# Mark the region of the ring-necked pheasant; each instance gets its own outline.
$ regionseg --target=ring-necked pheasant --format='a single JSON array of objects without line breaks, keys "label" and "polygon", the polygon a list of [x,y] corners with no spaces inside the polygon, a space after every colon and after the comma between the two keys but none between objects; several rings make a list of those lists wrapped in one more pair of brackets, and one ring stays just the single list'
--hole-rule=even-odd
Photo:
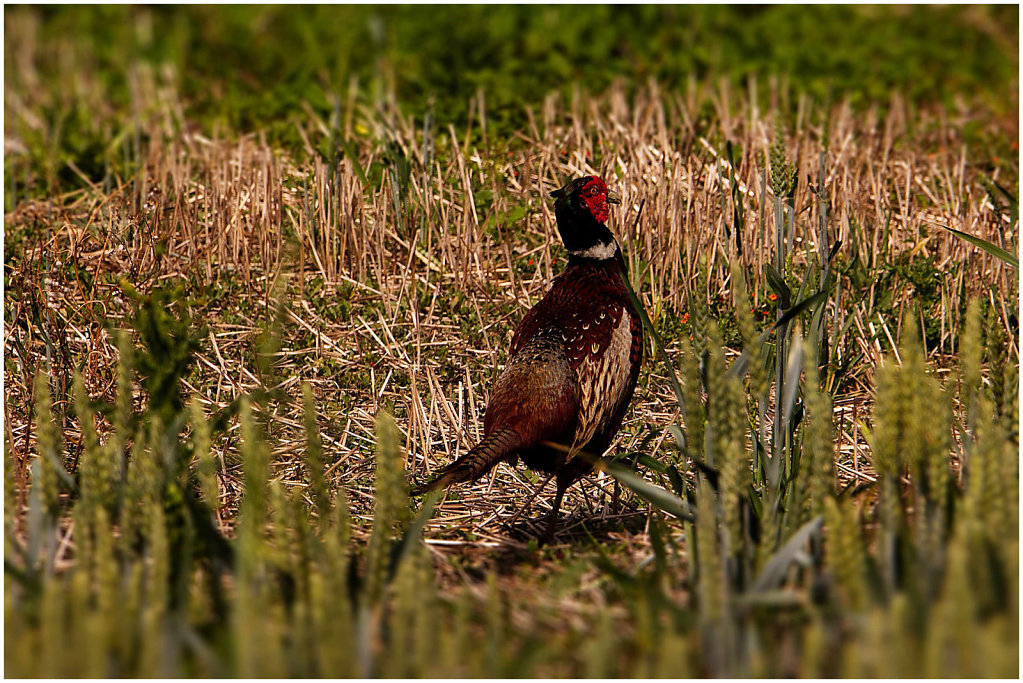
[{"label": "ring-necked pheasant", "polygon": [[554,282],[547,294],[530,310],[514,332],[507,365],[494,384],[484,419],[484,439],[467,453],[439,471],[431,481],[412,490],[413,496],[481,477],[501,461],[520,457],[529,468],[556,475],[557,489],[545,537],[552,537],[565,489],[594,468],[591,460],[578,455],[579,451],[598,457],[607,449],[620,426],[636,385],[642,358],[642,328],[640,318],[630,300],[622,280],[623,257],[614,236],[606,226],[610,205],[619,203],[598,176],[579,177],[553,193],[557,226],[569,255],[567,268]]}]

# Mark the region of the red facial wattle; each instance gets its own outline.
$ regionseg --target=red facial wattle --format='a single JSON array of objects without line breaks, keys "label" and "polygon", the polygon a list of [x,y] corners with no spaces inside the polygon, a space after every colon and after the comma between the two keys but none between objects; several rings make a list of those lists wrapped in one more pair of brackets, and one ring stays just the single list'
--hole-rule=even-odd
[{"label": "red facial wattle", "polygon": [[607,199],[608,193],[607,188],[603,181],[599,178],[595,178],[585,185],[580,192],[581,197],[592,215],[598,222],[605,223],[609,217],[609,208]]}]

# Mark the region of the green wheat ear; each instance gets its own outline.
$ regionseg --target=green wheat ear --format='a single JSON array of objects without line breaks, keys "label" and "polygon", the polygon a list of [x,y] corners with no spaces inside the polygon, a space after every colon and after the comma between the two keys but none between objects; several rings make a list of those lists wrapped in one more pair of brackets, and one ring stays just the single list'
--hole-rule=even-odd
[{"label": "green wheat ear", "polygon": [[934,375],[927,371],[915,317],[908,317],[902,335],[902,367],[899,378],[902,386],[902,400],[903,432],[900,447],[910,471],[915,495],[914,514],[916,536],[914,540],[924,567],[918,574],[919,581],[931,591],[940,574],[939,570],[946,540],[947,510],[949,499],[951,436],[952,415],[950,398]]},{"label": "green wheat ear", "polygon": [[353,623],[354,609],[349,596],[348,583],[350,560],[349,554],[350,524],[347,500],[342,489],[338,494],[329,518],[329,528],[321,529],[323,544],[322,570],[311,577],[311,600],[315,631],[319,634],[317,641],[321,677],[350,677],[355,675],[356,650]]},{"label": "green wheat ear", "polygon": [[976,597],[971,587],[969,572],[970,543],[964,524],[957,532],[947,550],[946,570],[941,599],[935,607],[925,645],[924,673],[929,676],[973,677],[979,674],[979,663],[975,658],[977,638],[975,606]]},{"label": "green wheat ear", "polygon": [[985,324],[985,350],[989,365],[989,381],[986,394],[994,401],[995,415],[1004,415],[1003,408],[1005,401],[1005,382],[1007,351],[1005,335],[996,310],[993,306],[988,308]]},{"label": "green wheat ear", "polygon": [[109,470],[102,461],[94,420],[94,416],[81,374],[76,369],[74,373],[72,390],[74,411],[82,434],[82,453],[79,458],[78,466],[79,472],[79,485],[82,504],[86,506],[104,503],[109,497],[109,492],[105,491],[105,475]]},{"label": "green wheat ear", "polygon": [[708,335],[711,316],[706,303],[706,294],[708,287],[706,257],[701,257],[696,268],[696,291],[688,291],[688,303],[690,311],[690,317],[693,333],[693,344],[697,354],[701,354],[709,347]]},{"label": "green wheat ear", "polygon": [[772,190],[776,198],[788,197],[795,189],[797,168],[788,162],[782,132],[782,125],[776,121],[775,130],[775,136],[770,151],[770,181]]},{"label": "green wheat ear", "polygon": [[436,624],[440,616],[436,612],[435,590],[431,565],[424,546],[416,545],[399,565],[395,578],[389,588],[392,596],[391,632],[388,645],[393,655],[383,662],[382,673],[385,677],[423,677],[428,673],[435,655],[438,642]]},{"label": "green wheat ear", "polygon": [[133,436],[132,418],[134,414],[132,392],[132,375],[134,367],[134,349],[128,332],[120,330],[116,335],[119,357],[117,368],[117,390],[116,394],[114,420],[115,434],[122,447],[126,445]]},{"label": "green wheat ear", "polygon": [[867,557],[855,509],[852,502],[836,500],[832,495],[823,499],[823,508],[827,530],[825,550],[826,554],[826,565],[834,575],[845,596],[845,601],[849,608],[855,611],[861,611],[867,607],[869,592],[866,581],[867,571]]},{"label": "green wheat ear", "polygon": [[947,471],[951,446],[951,418],[949,401],[940,383],[926,368],[920,334],[915,318],[908,316],[902,336],[902,356],[903,364],[901,381],[903,385],[902,410],[907,431],[903,436],[903,448],[907,462],[920,482],[926,481],[928,472],[939,478],[922,492],[931,500],[947,479],[947,473],[940,472],[943,466]]},{"label": "green wheat ear", "polygon": [[895,476],[899,472],[902,462],[901,455],[898,451],[898,441],[901,430],[901,396],[899,388],[897,368],[893,357],[887,355],[875,375],[875,397],[873,426],[870,435],[870,443],[874,467],[880,476]]},{"label": "green wheat ear", "polygon": [[[302,382],[302,388],[305,436],[305,454],[306,466],[313,500],[321,522],[328,518],[330,507],[330,497],[323,471],[322,444],[318,427],[315,401],[311,387],[308,382]],[[321,524],[321,529],[326,527]]]},{"label": "green wheat ear", "polygon": [[698,504],[696,524],[696,540],[697,558],[699,613],[702,620],[710,624],[720,623],[724,619],[727,599],[727,587],[725,581],[723,558],[719,548],[719,538],[716,508],[716,497],[710,485],[703,480],[698,488],[697,497]]},{"label": "green wheat ear", "polygon": [[906,466],[907,459],[903,447],[908,421],[906,413],[909,405],[913,401],[912,390],[904,380],[902,370],[891,356],[887,356],[875,375],[875,403],[873,413],[873,429],[869,439],[873,458],[874,468],[878,475],[880,492],[878,511],[880,526],[879,556],[885,588],[889,592],[895,591],[898,579],[897,573],[899,566],[897,540],[904,527],[900,489],[900,478]]},{"label": "green wheat ear", "polygon": [[701,480],[697,489],[697,515],[695,525],[695,542],[697,553],[697,573],[696,590],[698,609],[698,623],[703,660],[715,671],[728,673],[736,669],[733,639],[735,635],[730,611],[729,590],[726,571],[726,550],[723,546],[718,521],[719,501],[712,488],[706,480]]},{"label": "green wheat ear", "polygon": [[64,582],[60,577],[51,574],[46,576],[43,582],[40,609],[39,647],[36,661],[33,667],[41,677],[60,677],[64,675],[63,666],[66,660],[64,653],[70,634],[66,633],[68,629],[67,602],[64,598]]},{"label": "green wheat ear", "polygon": [[1018,448],[1005,432],[994,413],[993,402],[985,398],[980,401],[976,437],[966,471],[967,480],[963,514],[965,523],[975,525],[976,533],[987,538],[999,547],[1015,536],[1018,522]]},{"label": "green wheat ear", "polygon": [[694,654],[692,644],[692,638],[684,633],[675,631],[663,634],[656,654],[658,658],[652,676],[659,678],[696,678],[693,664]]},{"label": "green wheat ear", "polygon": [[800,474],[809,498],[805,507],[809,517],[823,512],[824,501],[834,496],[834,429],[831,396],[821,389],[818,372],[817,345],[813,339],[803,341],[805,359],[804,363],[805,373],[804,396],[805,407],[803,451],[800,462]]},{"label": "green wheat ear", "polygon": [[381,410],[376,419],[376,434],[377,438],[375,496],[373,528],[367,553],[367,593],[371,602],[376,602],[380,597],[384,585],[387,553],[396,525],[405,519],[408,506],[408,497],[404,475],[404,456],[398,427],[391,415]]},{"label": "green wheat ear", "polygon": [[715,415],[718,411],[717,404],[725,401],[726,366],[722,338],[716,321],[709,320],[707,330],[707,351],[704,375],[707,393],[707,429],[710,434],[710,441],[708,450],[704,455],[708,466],[718,467],[718,446],[717,442],[721,428],[727,424],[721,425],[726,416],[722,413]]},{"label": "green wheat ear", "polygon": [[59,508],[59,493],[61,473],[66,476],[63,463],[61,432],[54,421],[48,376],[41,370],[36,374],[34,388],[34,414],[36,423],[37,449],[37,458],[32,467],[33,487],[37,486],[47,513],[51,516],[56,516]]},{"label": "green wheat ear", "polygon": [[232,619],[235,653],[234,665],[239,676],[282,676],[287,670],[281,649],[283,621],[280,605],[275,602],[272,584],[268,581],[269,561],[274,554],[266,538],[268,507],[273,492],[268,482],[270,459],[269,448],[253,413],[250,399],[246,396],[240,400],[239,422],[242,439],[240,446],[245,484],[245,493],[240,506],[237,530],[235,586]]},{"label": "green wheat ear", "polygon": [[486,660],[487,667],[485,671],[488,677],[500,677],[502,648],[504,639],[505,625],[504,615],[505,609],[504,600],[498,584],[498,578],[496,572],[492,572],[487,575],[486,634]]},{"label": "green wheat ear", "polygon": [[707,373],[709,416],[708,428],[712,438],[712,452],[708,458],[708,463],[720,471],[718,503],[722,512],[727,542],[725,550],[731,555],[738,551],[743,539],[741,499],[748,487],[750,478],[750,465],[745,448],[746,438],[746,416],[744,396],[740,380],[726,371],[721,335],[717,323],[711,320],[708,331],[708,352]]},{"label": "green wheat ear", "polygon": [[253,412],[251,400],[246,396],[241,399],[239,417],[241,436],[240,452],[242,457],[245,486],[245,493],[240,512],[241,520],[245,522],[254,530],[262,526],[266,513],[270,457],[268,448]]},{"label": "green wheat ear", "polygon": [[235,648],[234,667],[239,676],[253,675],[273,663],[268,661],[272,651],[270,628],[270,596],[265,577],[267,552],[265,536],[268,485],[269,457],[254,417],[249,398],[244,395],[240,402],[239,420],[241,435],[240,453],[242,458],[245,492],[240,505],[237,526],[237,551],[234,598],[231,615]]},{"label": "green wheat ear", "polygon": [[701,392],[700,373],[700,359],[690,340],[683,338],[681,342],[681,370],[683,397],[685,405],[685,426],[686,430],[685,453],[687,462],[694,460],[704,460],[704,437],[706,425],[706,413]]},{"label": "green wheat ear", "polygon": [[412,648],[416,675],[426,678],[439,662],[437,656],[440,644],[439,632],[435,625],[445,617],[440,608],[434,571],[430,556],[424,544],[418,544],[413,552],[411,565],[415,575],[413,593],[409,597],[413,610],[414,638]]},{"label": "green wheat ear", "polygon": [[972,427],[975,417],[975,408],[974,403],[981,386],[981,364],[983,353],[983,327],[981,303],[978,299],[971,299],[967,307],[960,344],[960,402],[966,408],[968,416],[968,424]]},{"label": "green wheat ear", "polygon": [[211,450],[211,436],[209,423],[198,400],[194,398],[189,405],[190,420],[192,428],[192,440],[200,491],[204,503],[215,515],[219,510],[219,488],[217,480],[217,464]]},{"label": "green wheat ear", "polygon": [[99,508],[95,511],[94,526],[94,541],[93,562],[91,567],[97,587],[97,609],[108,622],[107,627],[114,631],[118,626],[115,621],[120,606],[118,602],[121,591],[121,575],[117,560],[113,535],[109,533],[110,525],[106,510]]},{"label": "green wheat ear", "polygon": [[153,677],[172,676],[173,672],[169,670],[172,664],[166,661],[165,621],[168,615],[169,581],[170,560],[166,524],[162,508],[154,503],[148,515],[149,528],[147,535],[147,568],[145,582],[146,587],[142,603],[142,644],[139,667],[141,675]]}]

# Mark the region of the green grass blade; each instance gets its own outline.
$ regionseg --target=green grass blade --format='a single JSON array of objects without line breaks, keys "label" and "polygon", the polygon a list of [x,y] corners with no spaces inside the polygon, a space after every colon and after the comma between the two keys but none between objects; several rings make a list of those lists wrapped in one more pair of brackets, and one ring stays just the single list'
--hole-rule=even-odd
[{"label": "green grass blade", "polygon": [[787,542],[771,557],[755,580],[751,589],[751,593],[760,593],[776,589],[784,579],[791,565],[799,560],[800,556],[804,553],[803,548],[811,539],[820,536],[823,524],[823,516],[817,516],[805,524],[791,536]]},{"label": "green grass blade", "polygon": [[769,263],[764,263],[764,271],[771,289],[778,295],[781,308],[788,309],[792,299],[792,294],[783,277],[777,269]]},{"label": "green grass blade", "polygon": [[623,485],[654,506],[682,520],[692,521],[695,517],[687,502],[669,491],[647,481],[632,471],[616,464],[603,460],[597,460],[597,468],[610,474],[614,477]]},{"label": "green grass blade", "polygon": [[[799,343],[793,343],[788,353],[784,378],[785,384],[782,395],[783,417],[783,424],[787,430],[792,430],[791,422],[798,392],[799,377],[802,370],[803,352],[803,345]],[[794,341],[799,342],[798,335]]]},{"label": "green grass blade", "polygon": [[1009,252],[1002,248],[992,243],[970,234],[958,230],[942,224],[936,224],[942,228],[961,238],[976,247],[999,259],[1018,270],[1019,268],[1019,260]]},{"label": "green grass blade", "polygon": [[341,139],[337,142],[344,151],[347,158],[351,160],[354,172],[362,184],[363,190],[370,185],[368,178],[361,164],[358,159],[358,154],[353,144],[348,139]]}]

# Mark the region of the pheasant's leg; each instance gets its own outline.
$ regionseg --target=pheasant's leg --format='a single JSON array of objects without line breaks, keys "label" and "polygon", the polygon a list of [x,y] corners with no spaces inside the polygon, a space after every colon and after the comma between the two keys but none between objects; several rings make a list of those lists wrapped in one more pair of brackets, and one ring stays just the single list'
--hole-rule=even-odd
[{"label": "pheasant's leg", "polygon": [[546,543],[553,540],[554,535],[557,525],[559,511],[565,491],[570,483],[565,481],[558,477],[557,482],[557,490],[554,502],[551,510],[548,516],[548,522],[546,531],[541,539],[541,543]]}]

